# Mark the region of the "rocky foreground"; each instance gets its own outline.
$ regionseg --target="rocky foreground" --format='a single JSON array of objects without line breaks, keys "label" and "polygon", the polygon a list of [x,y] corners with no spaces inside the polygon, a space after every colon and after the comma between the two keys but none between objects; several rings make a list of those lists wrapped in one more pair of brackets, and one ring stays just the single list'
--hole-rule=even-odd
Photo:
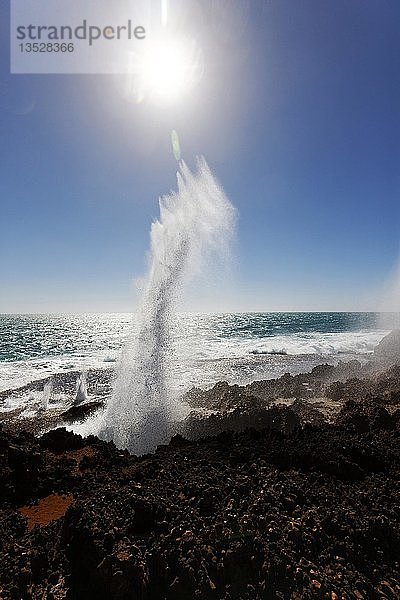
[{"label": "rocky foreground", "polygon": [[160,447],[155,454],[137,458],[93,437],[84,439],[59,428],[37,439],[30,433],[1,433],[1,509],[0,598],[5,599],[45,598],[108,599],[205,599],[311,598],[348,599],[400,598],[399,452],[400,410],[389,412],[381,399],[345,402],[334,424],[306,425],[287,433],[266,429],[224,434],[191,442],[177,435],[168,446]]}]

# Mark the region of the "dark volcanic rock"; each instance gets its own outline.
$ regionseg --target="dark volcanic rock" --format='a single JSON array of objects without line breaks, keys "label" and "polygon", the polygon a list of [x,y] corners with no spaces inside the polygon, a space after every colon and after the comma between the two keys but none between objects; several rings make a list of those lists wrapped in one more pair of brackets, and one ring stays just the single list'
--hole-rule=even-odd
[{"label": "dark volcanic rock", "polygon": [[336,381],[327,385],[325,391],[326,396],[335,401],[346,400],[368,401],[372,398],[376,398],[382,403],[388,405],[395,405],[400,403],[400,366],[393,366],[384,371],[364,379],[354,378],[350,378],[345,381]]},{"label": "dark volcanic rock", "polygon": [[[327,388],[334,382],[339,382],[343,386],[347,380],[353,379],[358,387],[363,385],[369,389],[371,382],[367,381],[359,384],[362,377],[369,377],[370,373],[367,367],[363,368],[360,362],[355,361],[339,362],[336,366],[325,364],[314,367],[310,373],[302,373],[294,376],[288,373],[276,379],[256,381],[244,386],[236,385],[230,385],[226,382],[219,382],[210,389],[205,391],[198,388],[192,388],[186,395],[186,399],[190,405],[197,408],[202,407],[212,410],[227,411],[239,407],[250,407],[267,408],[272,402],[283,399],[309,399],[324,396]],[[335,388],[335,397],[341,398]],[[343,388],[338,388],[341,392]],[[328,394],[328,397],[334,397]]]},{"label": "dark volcanic rock", "polygon": [[99,401],[94,401],[92,402],[86,402],[82,404],[72,406],[61,414],[60,418],[68,422],[75,422],[81,420],[83,420],[103,406],[103,402]]},{"label": "dark volcanic rock", "polygon": [[340,411],[336,419],[336,424],[347,429],[353,430],[359,433],[364,433],[370,431],[376,431],[380,429],[390,430],[395,427],[395,421],[379,400],[373,398],[365,402],[350,400],[346,402]]},{"label": "dark volcanic rock", "polygon": [[40,439],[40,444],[42,447],[55,453],[61,453],[70,450],[75,450],[83,448],[85,445],[85,441],[81,436],[68,431],[64,428],[58,428],[45,433]]},{"label": "dark volcanic rock", "polygon": [[[137,458],[93,437],[84,440],[61,429],[38,440],[28,435],[11,436],[0,432],[2,490],[8,485],[11,490],[28,480],[24,493],[9,492],[0,509],[3,535],[0,544],[0,587],[3,600],[50,598],[126,600],[187,600],[201,598],[213,600],[244,600],[314,598],[376,599],[400,597],[399,568],[400,542],[398,504],[400,465],[399,428],[388,429],[387,410],[379,411],[377,399],[368,408],[347,404],[337,425],[316,425],[284,431],[284,407],[274,414],[282,430],[265,429],[226,433],[193,442],[176,435],[170,445],[160,447],[155,454]],[[46,525],[29,530],[18,508],[42,498],[48,502],[54,494],[67,495],[71,503],[64,516],[41,515]],[[367,426],[349,429],[348,420],[352,414],[356,423],[361,413]],[[395,426],[400,419],[396,413],[389,418]]]},{"label": "dark volcanic rock", "polygon": [[290,406],[290,410],[294,412],[297,416],[300,424],[322,424],[326,421],[323,415],[320,411],[313,407],[306,401],[300,399],[296,399]]},{"label": "dark volcanic rock", "polygon": [[225,431],[232,431],[239,432],[251,428],[258,430],[266,428],[287,433],[291,432],[300,426],[300,420],[295,411],[290,408],[277,405],[267,409],[260,408],[256,406],[250,407],[238,407],[228,412],[215,413],[209,416],[204,416],[192,412],[184,422],[182,428],[182,433],[191,439],[196,439],[212,435],[216,435]]}]

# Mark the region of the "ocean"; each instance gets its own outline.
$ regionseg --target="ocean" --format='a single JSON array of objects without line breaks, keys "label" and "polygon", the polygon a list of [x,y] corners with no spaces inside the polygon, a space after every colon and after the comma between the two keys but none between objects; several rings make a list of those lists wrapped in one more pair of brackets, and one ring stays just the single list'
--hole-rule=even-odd
[{"label": "ocean", "polygon": [[[225,380],[231,383],[247,383],[254,380],[276,377],[288,372],[293,374],[306,371],[318,364],[325,362],[335,364],[340,360],[367,360],[380,340],[388,333],[390,327],[382,327],[379,315],[372,313],[343,313],[265,313],[179,314],[172,318],[170,346],[167,350],[168,360],[168,378],[175,393],[181,393],[193,386],[209,387],[219,380]],[[93,314],[0,315],[0,391],[13,389],[60,372],[115,368],[125,340],[135,326],[135,316],[125,313]]]}]

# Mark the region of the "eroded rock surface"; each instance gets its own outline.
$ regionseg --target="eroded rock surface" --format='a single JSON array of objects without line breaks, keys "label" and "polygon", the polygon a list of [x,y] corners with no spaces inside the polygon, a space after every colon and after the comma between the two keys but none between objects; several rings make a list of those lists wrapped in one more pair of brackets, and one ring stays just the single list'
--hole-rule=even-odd
[{"label": "eroded rock surface", "polygon": [[[291,431],[282,428],[228,432],[192,442],[177,435],[168,446],[160,447],[155,454],[137,458],[93,437],[83,439],[61,428],[38,439],[29,434],[0,433],[1,522],[0,571],[1,597],[5,600],[24,598],[126,600],[250,599],[343,598],[400,598],[399,566],[400,534],[398,507],[400,464],[398,417],[376,399],[368,406],[358,402],[346,403],[335,424],[297,426]],[[21,512],[21,506],[28,515],[38,515],[35,527]]]}]

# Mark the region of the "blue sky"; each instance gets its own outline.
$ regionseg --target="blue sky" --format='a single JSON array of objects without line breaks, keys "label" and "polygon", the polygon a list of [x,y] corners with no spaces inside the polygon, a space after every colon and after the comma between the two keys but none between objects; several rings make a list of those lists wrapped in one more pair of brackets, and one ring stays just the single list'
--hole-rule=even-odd
[{"label": "blue sky", "polygon": [[[132,279],[145,273],[150,223],[158,214],[158,197],[174,188],[177,165],[170,148],[170,129],[178,130],[184,159],[192,166],[196,155],[204,155],[239,212],[232,267],[227,277],[200,280],[187,294],[182,306],[194,310],[371,310],[378,309],[399,262],[400,204],[399,200],[400,118],[400,38],[398,32],[400,5],[396,0],[261,0],[234,2],[205,0],[186,9],[186,26],[204,52],[204,75],[182,104],[170,107],[136,103],[122,94],[122,77],[86,75],[9,75],[9,17],[7,3],[1,3],[0,108],[1,161],[0,196],[0,312],[95,311],[131,310],[133,300]],[[177,11],[182,2],[170,0]]]}]

